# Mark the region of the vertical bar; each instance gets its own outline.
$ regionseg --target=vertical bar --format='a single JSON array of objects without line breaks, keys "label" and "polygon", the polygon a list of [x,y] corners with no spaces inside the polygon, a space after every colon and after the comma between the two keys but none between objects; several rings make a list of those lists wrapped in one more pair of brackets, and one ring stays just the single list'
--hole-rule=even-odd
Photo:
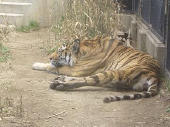
[{"label": "vertical bar", "polygon": [[133,13],[137,14],[136,13],[136,4],[135,0],[133,0]]},{"label": "vertical bar", "polygon": [[134,0],[132,0],[132,4],[131,2],[132,8],[131,9],[134,14],[134,9],[135,11],[134,6],[135,8],[134,4]]},{"label": "vertical bar", "polygon": [[166,66],[169,71],[170,71],[170,0],[168,0],[168,4],[166,5],[168,5],[167,10],[167,36],[166,34],[167,38],[167,57]]},{"label": "vertical bar", "polygon": [[143,4],[143,0],[140,0],[140,7],[139,5],[140,9],[139,10],[139,15],[141,19],[142,17],[142,12]]},{"label": "vertical bar", "polygon": [[150,20],[151,10],[151,0],[141,0],[142,4],[141,11],[141,15],[145,22],[149,24],[150,24]]},{"label": "vertical bar", "polygon": [[151,21],[151,10],[152,4],[152,0],[150,0],[150,2],[149,6],[150,4],[149,9],[149,23],[151,26],[152,28]]},{"label": "vertical bar", "polygon": [[164,28],[163,41],[165,45],[167,41],[167,25],[168,27],[167,23],[168,25],[167,20],[167,15],[168,9],[167,11],[168,7],[168,0],[164,0],[164,22],[163,26],[164,24]]}]

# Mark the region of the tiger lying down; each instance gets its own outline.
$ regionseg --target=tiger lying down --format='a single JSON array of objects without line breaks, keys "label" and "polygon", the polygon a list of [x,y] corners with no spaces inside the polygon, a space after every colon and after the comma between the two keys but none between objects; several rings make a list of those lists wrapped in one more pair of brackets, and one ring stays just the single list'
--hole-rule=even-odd
[{"label": "tiger lying down", "polygon": [[159,77],[160,73],[160,67],[157,61],[149,55],[145,53],[129,47],[125,46],[123,39],[112,39],[109,37],[97,37],[95,38],[81,41],[78,39],[67,45],[63,44],[59,50],[51,54],[50,59],[50,63],[45,64],[41,63],[34,63],[32,67],[33,69],[38,70],[53,72],[58,74],[56,78],[51,82],[50,88],[57,90],[68,90],[85,86],[113,87],[116,88],[137,91],[137,94],[118,96],[112,96],[104,98],[104,102],[107,103],[115,101],[126,100],[133,100],[142,98],[146,98],[154,96],[159,93],[159,87],[160,81]]}]

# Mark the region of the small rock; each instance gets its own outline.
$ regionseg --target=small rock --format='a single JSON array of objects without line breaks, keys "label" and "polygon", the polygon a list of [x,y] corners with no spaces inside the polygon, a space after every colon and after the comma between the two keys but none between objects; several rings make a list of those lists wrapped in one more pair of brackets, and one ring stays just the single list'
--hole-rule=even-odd
[{"label": "small rock", "polygon": [[63,120],[63,118],[62,117],[58,117],[59,120]]}]

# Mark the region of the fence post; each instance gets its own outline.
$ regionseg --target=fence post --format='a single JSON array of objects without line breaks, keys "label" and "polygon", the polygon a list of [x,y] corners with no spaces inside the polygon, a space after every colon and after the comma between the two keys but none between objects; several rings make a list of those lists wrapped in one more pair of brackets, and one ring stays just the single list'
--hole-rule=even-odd
[{"label": "fence post", "polygon": [[167,27],[165,28],[167,28],[166,32],[166,36],[167,40],[166,38],[167,48],[167,53],[166,66],[169,72],[170,72],[170,0],[168,0],[167,9],[167,24],[166,22]]}]

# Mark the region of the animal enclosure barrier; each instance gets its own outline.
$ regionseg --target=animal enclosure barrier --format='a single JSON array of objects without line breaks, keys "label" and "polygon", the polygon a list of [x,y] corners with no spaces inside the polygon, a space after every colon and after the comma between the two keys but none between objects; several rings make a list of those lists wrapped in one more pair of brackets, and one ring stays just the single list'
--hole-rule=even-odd
[{"label": "animal enclosure barrier", "polygon": [[125,11],[130,12],[136,15],[138,19],[142,20],[152,32],[154,34],[163,42],[167,48],[166,63],[166,67],[169,72],[170,72],[170,0],[126,0],[122,0],[123,4],[126,6]]},{"label": "animal enclosure barrier", "polygon": [[128,6],[127,9],[131,9],[131,13],[132,12],[138,16],[151,30],[160,40],[164,40],[165,34],[165,25],[166,11],[165,13],[166,5],[166,0],[125,0],[130,2],[128,3],[131,3],[131,5],[128,4],[129,8]]}]

